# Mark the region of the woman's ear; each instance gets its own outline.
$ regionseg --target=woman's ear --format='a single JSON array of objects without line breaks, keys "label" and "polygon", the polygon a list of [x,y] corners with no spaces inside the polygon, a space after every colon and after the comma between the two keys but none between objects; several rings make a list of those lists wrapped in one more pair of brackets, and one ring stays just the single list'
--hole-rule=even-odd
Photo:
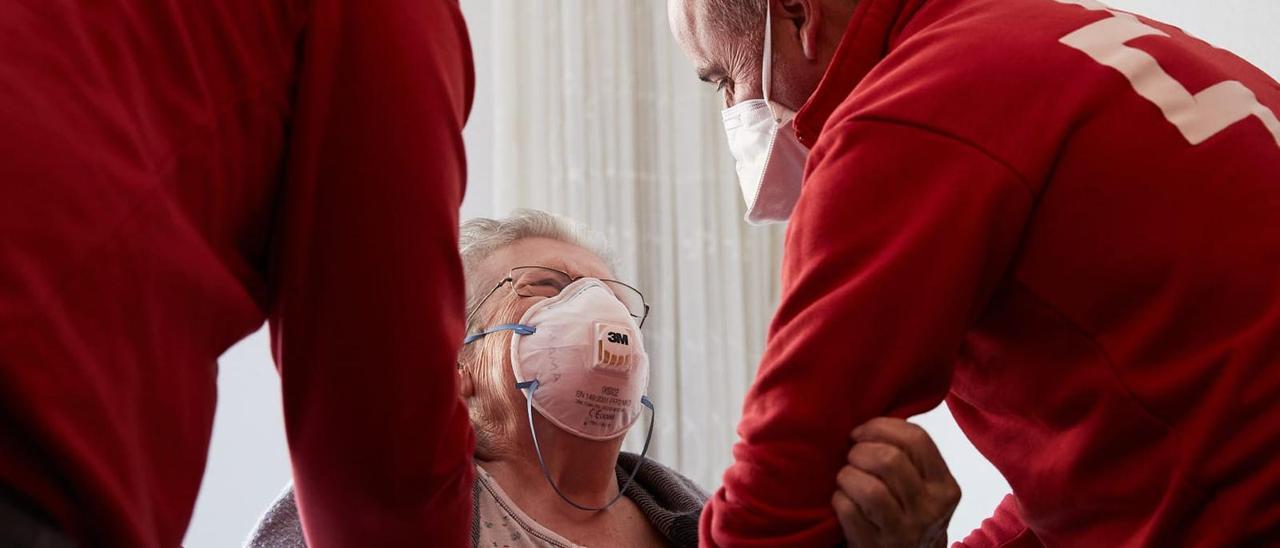
[{"label": "woman's ear", "polygon": [[775,26],[784,22],[795,28],[805,58],[811,61],[816,60],[818,55],[818,33],[823,20],[821,0],[770,0]]},{"label": "woman's ear", "polygon": [[475,382],[472,376],[469,368],[464,367],[460,360],[457,365],[459,393],[464,400],[474,397],[475,393]]}]

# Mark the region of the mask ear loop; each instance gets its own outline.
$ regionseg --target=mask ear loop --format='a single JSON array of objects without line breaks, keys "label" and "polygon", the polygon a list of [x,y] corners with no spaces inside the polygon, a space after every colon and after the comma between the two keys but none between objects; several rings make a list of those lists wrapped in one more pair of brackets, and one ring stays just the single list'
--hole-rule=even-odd
[{"label": "mask ear loop", "polygon": [[526,404],[527,416],[536,454],[545,478],[561,498],[575,508],[586,511],[601,511],[610,507],[621,498],[632,483],[646,457],[656,420],[656,412],[650,399],[646,396],[641,396],[641,403],[650,410],[651,419],[640,458],[633,468],[626,481],[620,486],[617,494],[601,507],[589,507],[576,503],[563,493],[551,477],[547,466],[541,452],[534,424],[532,403],[534,394],[540,383],[536,378],[532,380],[517,383],[516,387],[521,390],[527,390]]},{"label": "mask ear loop", "polygon": [[747,208],[746,219],[755,225],[756,221],[750,219],[756,203],[759,199],[772,155],[772,151],[776,141],[782,120],[774,110],[773,104],[769,102],[771,86],[772,49],[771,10],[768,2],[765,3],[766,23],[763,41],[762,60],[762,90],[764,101],[775,123],[770,132],[769,142],[766,150],[770,151],[765,160],[757,186],[754,198]]},{"label": "mask ear loop", "polygon": [[765,31],[763,39],[762,64],[762,82],[761,82],[763,98],[767,103],[770,97],[771,83],[772,48],[771,31],[771,10],[768,2],[765,4],[766,18]]},{"label": "mask ear loop", "polygon": [[510,330],[520,335],[530,335],[536,332],[536,327],[521,324],[504,324],[495,326],[483,331],[471,334],[464,339],[463,346],[467,345],[490,334],[506,330]]}]

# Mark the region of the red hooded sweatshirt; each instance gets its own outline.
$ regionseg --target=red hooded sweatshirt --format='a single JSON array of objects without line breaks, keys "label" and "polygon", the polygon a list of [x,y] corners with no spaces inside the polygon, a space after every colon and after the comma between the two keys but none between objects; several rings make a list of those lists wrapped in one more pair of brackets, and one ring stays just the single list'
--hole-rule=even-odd
[{"label": "red hooded sweatshirt", "polygon": [[456,248],[457,216],[465,178],[461,130],[471,101],[473,76],[466,32],[455,0],[316,0],[142,1],[7,0],[0,3],[0,495],[38,512],[86,546],[173,547],[182,541],[200,484],[214,415],[217,357],[270,317],[298,496],[311,547],[464,544],[468,539],[472,433],[456,390],[454,366],[462,334],[463,280]]},{"label": "red hooded sweatshirt", "polygon": [[878,415],[910,416],[946,400],[961,427],[1010,482],[1014,494],[967,543],[972,546],[1209,546],[1280,543],[1280,255],[1280,85],[1249,64],[1165,24],[1109,10],[1090,0],[861,0],[824,78],[794,122],[800,140],[813,148],[786,241],[782,299],[755,384],[747,396],[734,462],[701,518],[702,540],[713,545],[827,546],[841,537],[829,503],[854,427]]}]

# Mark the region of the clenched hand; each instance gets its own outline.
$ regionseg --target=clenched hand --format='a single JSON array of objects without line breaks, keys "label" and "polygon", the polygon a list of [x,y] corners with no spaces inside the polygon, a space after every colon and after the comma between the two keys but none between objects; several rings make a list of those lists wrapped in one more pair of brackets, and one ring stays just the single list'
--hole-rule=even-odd
[{"label": "clenched hand", "polygon": [[848,455],[848,464],[841,469],[836,479],[838,486],[831,502],[850,545],[860,548],[891,547],[913,548],[946,546],[946,528],[961,496],[960,490],[932,439],[922,428],[901,419],[876,418],[852,430],[854,445]]}]

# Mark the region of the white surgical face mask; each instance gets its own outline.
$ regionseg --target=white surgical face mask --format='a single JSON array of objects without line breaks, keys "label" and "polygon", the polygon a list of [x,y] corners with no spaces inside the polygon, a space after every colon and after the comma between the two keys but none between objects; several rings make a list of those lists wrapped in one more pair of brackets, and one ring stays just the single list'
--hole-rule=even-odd
[{"label": "white surgical face mask", "polygon": [[[511,363],[518,387],[525,393],[535,451],[548,481],[566,502],[582,510],[602,510],[617,501],[616,497],[602,507],[583,506],[566,497],[551,478],[542,455],[532,417],[533,409],[565,432],[590,440],[612,440],[624,435],[639,417],[643,407],[653,408],[645,393],[649,376],[649,363],[639,328],[626,308],[602,281],[592,278],[582,278],[565,287],[557,296],[539,302],[528,309],[517,324],[499,325],[469,336],[465,342],[470,343],[488,334],[508,330],[516,332],[511,343]],[[628,485],[623,485],[617,495],[622,495]],[[648,447],[647,437],[642,459]]]},{"label": "white surgical face mask", "polygon": [[730,150],[735,160],[735,167],[748,209],[745,217],[748,223],[757,225],[785,221],[789,218],[800,195],[804,166],[809,150],[797,139],[792,123],[795,113],[770,101],[771,67],[771,17],[766,9],[762,72],[762,91],[765,98],[745,101],[724,110],[722,114]]}]

